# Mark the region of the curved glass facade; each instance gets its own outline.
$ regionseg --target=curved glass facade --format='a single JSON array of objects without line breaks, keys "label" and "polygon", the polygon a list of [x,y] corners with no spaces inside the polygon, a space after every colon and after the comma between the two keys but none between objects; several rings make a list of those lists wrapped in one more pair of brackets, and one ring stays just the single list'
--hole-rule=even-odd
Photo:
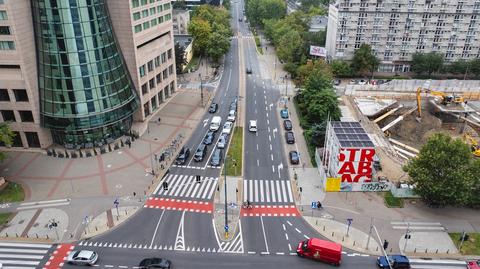
[{"label": "curved glass facade", "polygon": [[138,98],[119,47],[116,41],[105,0],[31,0],[33,13],[37,54],[42,126],[51,129],[54,142],[60,144],[80,144],[98,142],[102,142],[106,139],[119,137],[130,130],[133,114],[138,106]]}]

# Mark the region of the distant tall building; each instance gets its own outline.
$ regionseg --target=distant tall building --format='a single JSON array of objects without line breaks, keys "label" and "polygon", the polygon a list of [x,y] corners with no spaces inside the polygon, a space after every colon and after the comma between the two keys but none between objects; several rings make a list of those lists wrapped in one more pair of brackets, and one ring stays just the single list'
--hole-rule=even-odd
[{"label": "distant tall building", "polygon": [[378,71],[385,72],[409,72],[411,57],[416,52],[426,53],[435,52],[442,54],[447,62],[463,59],[467,60],[480,57],[480,43],[478,38],[480,14],[480,1],[475,0],[337,0],[334,4],[330,4],[326,46],[329,59],[350,59],[363,42],[371,45],[376,55],[382,61]]},{"label": "distant tall building", "polygon": [[0,122],[8,120],[16,135],[13,147],[26,148],[47,148],[53,143],[61,145],[67,144],[84,147],[116,138],[128,132],[134,123],[148,120],[159,105],[175,91],[176,76],[174,70],[173,39],[170,1],[140,0],[0,0]]},{"label": "distant tall building", "polygon": [[173,19],[172,18],[173,24],[173,31],[174,35],[188,35],[188,24],[190,21],[190,10],[176,9],[174,9],[172,13]]}]

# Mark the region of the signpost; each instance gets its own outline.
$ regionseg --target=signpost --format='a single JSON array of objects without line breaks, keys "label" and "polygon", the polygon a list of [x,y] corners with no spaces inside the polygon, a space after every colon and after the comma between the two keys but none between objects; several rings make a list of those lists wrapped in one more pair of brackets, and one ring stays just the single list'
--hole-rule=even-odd
[{"label": "signpost", "polygon": [[114,202],[113,202],[116,208],[117,213],[117,217],[119,217],[119,209],[118,208],[119,202],[117,197]]}]

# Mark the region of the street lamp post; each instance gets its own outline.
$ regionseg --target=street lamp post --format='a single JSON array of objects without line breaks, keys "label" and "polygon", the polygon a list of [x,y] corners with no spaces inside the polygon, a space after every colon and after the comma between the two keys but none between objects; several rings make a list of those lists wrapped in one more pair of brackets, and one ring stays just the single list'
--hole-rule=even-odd
[{"label": "street lamp post", "polygon": [[288,74],[286,74],[285,77],[285,96],[287,97],[288,96],[287,92],[288,84]]},{"label": "street lamp post", "polygon": [[199,73],[200,85],[200,90],[201,100],[202,106],[204,106],[204,102],[203,87],[203,82],[202,78],[201,73]]},{"label": "street lamp post", "polygon": [[[149,142],[149,150],[151,165],[151,174],[155,176],[154,164],[152,153],[152,149],[151,142]],[[150,134],[149,122],[147,122],[147,133]]]}]

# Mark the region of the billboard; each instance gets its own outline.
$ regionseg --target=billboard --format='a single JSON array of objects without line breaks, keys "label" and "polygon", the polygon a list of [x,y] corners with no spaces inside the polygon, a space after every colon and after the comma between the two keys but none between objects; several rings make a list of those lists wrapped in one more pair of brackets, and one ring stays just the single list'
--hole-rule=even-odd
[{"label": "billboard", "polygon": [[327,52],[325,48],[324,47],[314,46],[310,46],[310,55],[322,57],[326,58],[327,56]]},{"label": "billboard", "polygon": [[362,183],[369,183],[372,181],[373,163],[375,152],[375,148],[341,148],[338,155],[339,167],[337,175],[341,178],[340,191],[366,191],[368,190],[363,190]]}]

